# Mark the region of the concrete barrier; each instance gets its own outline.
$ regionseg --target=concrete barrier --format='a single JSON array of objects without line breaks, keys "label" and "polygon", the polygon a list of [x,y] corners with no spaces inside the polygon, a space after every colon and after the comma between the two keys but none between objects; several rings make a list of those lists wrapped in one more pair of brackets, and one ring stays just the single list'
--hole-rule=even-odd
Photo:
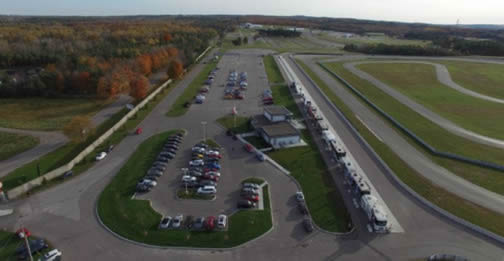
[{"label": "concrete barrier", "polygon": [[[358,138],[361,144],[363,144],[366,149],[370,154],[381,166],[385,171],[385,173],[395,181],[399,186],[422,204],[433,210],[442,216],[452,221],[453,222],[469,229],[501,244],[504,244],[504,237],[500,236],[481,227],[471,223],[457,216],[456,216],[427,200],[399,179],[392,169],[388,166],[360,134],[346,117],[329,98],[297,63],[291,56],[291,59],[316,89],[324,98],[331,107],[352,131],[353,135]],[[323,64],[318,64],[324,67]],[[323,69],[330,70],[325,68]]]},{"label": "concrete barrier", "polygon": [[8,198],[13,199],[18,197],[24,194],[34,188],[42,184],[44,180],[51,180],[60,176],[67,171],[71,170],[74,166],[80,162],[88,155],[92,152],[108,138],[117,130],[121,127],[142,108],[172,82],[172,80],[168,80],[160,86],[130,111],[121,119],[113,126],[102,135],[96,139],[93,143],[88,146],[82,151],[73,159],[68,163],[37,178],[27,182],[6,192]]}]

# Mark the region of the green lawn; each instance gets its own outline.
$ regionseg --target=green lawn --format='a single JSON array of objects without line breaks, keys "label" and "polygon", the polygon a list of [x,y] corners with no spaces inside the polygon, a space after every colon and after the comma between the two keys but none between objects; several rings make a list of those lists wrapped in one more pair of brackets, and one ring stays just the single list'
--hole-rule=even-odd
[{"label": "green lawn", "polygon": [[0,132],[0,161],[5,160],[18,154],[28,150],[38,145],[39,143],[39,139],[33,136],[17,134],[4,132]]},{"label": "green lawn", "polygon": [[256,148],[258,149],[262,149],[266,148],[271,147],[268,143],[266,143],[262,137],[256,136],[248,136],[250,137],[245,137],[244,139],[251,144]]},{"label": "green lawn", "polygon": [[197,191],[197,189],[193,188],[188,188],[187,191],[183,187],[177,190],[177,194],[178,198],[183,199],[190,199],[207,200],[211,200],[215,197],[212,195],[198,194]]},{"label": "green lawn", "polygon": [[336,43],[345,44],[380,44],[380,43],[392,45],[414,45],[425,46],[431,43],[430,41],[402,39],[391,37],[384,35],[370,35],[364,36],[354,35],[350,38],[346,38],[342,36],[340,37],[326,33],[321,33],[316,35],[318,38]]},{"label": "green lawn", "polygon": [[[246,242],[263,234],[272,227],[271,212],[269,201],[265,200],[265,207],[264,211],[248,210],[239,211],[229,218],[229,227],[228,231],[201,232],[182,230],[161,230],[157,229],[162,216],[152,209],[149,202],[144,200],[130,200],[131,196],[134,192],[137,180],[143,176],[161,149],[166,138],[177,131],[170,131],[151,137],[142,143],[101,194],[98,201],[98,213],[105,225],[115,232],[129,239],[144,243],[165,246],[210,247],[220,248],[225,247],[232,247]],[[268,187],[263,190],[265,199],[268,198]]]},{"label": "green lawn", "polygon": [[54,130],[61,130],[65,124],[69,122],[74,116],[83,115],[92,116],[106,106],[107,102],[103,100],[88,98],[90,99],[60,99],[38,98],[25,98],[21,99],[3,98],[0,101],[0,126],[8,128],[24,129],[41,130],[45,131]]},{"label": "green lawn", "polygon": [[277,85],[271,86],[272,95],[274,100],[275,105],[280,105],[286,107],[289,111],[293,113],[293,117],[296,118],[302,118],[302,115],[298,109],[298,108],[295,102],[290,95],[290,92],[287,85],[285,84],[281,84],[283,85]]},{"label": "green lawn", "polygon": [[204,140],[203,143],[208,145],[209,146],[213,148],[219,148],[221,147],[215,140],[207,138],[205,142]]},{"label": "green lawn", "polygon": [[442,84],[437,79],[434,66],[423,64],[389,63],[358,64],[358,68],[370,74],[436,113],[457,124],[462,127],[480,134],[500,139],[504,139],[504,121],[501,119],[504,114],[504,104],[500,104],[491,102],[464,94]]},{"label": "green lawn", "polygon": [[[207,79],[209,74],[217,65],[219,61],[213,61],[209,62],[185,89],[183,92],[177,99],[170,109],[166,114],[167,116],[172,117],[176,117],[184,115],[188,110],[189,108],[184,107],[184,103],[188,102],[192,104],[196,95],[197,95]],[[215,88],[216,84],[212,87]]]},{"label": "green lawn", "polygon": [[[37,166],[39,163],[41,174],[44,174],[61,166],[67,163],[71,160],[103,133],[113,126],[117,122],[128,112],[125,108],[115,114],[97,127],[95,134],[87,139],[86,141],[78,144],[68,143],[61,147],[47,154],[36,160],[26,164],[10,173],[1,179],[6,190],[11,189],[38,177]],[[176,83],[173,83],[164,89],[157,97],[152,100],[143,108],[137,112],[136,116],[131,118],[119,129],[115,133],[99,146],[83,160],[73,168],[74,176],[90,168],[95,162],[94,158],[98,152],[103,151],[110,145],[118,144],[122,139],[131,134],[141,121],[153,110],[156,105],[168,95]],[[51,186],[63,182],[59,179],[54,179],[41,186],[37,187],[33,192],[37,190],[43,189],[47,186]]]},{"label": "green lawn", "polygon": [[[504,158],[501,157],[503,151],[496,148],[475,143],[461,137],[454,135],[428,120],[412,110],[408,107],[400,103],[368,82],[357,77],[343,67],[341,63],[332,63],[327,65],[329,69],[337,73],[356,88],[379,107],[386,112],[429,144],[439,150],[453,153],[472,158],[496,163],[504,165]],[[504,194],[504,176],[501,172],[443,158],[433,156],[422,149],[410,138],[405,138],[414,146],[416,146],[435,162],[451,171],[455,174],[473,183],[500,194]]]},{"label": "green lawn", "polygon": [[278,67],[276,62],[273,57],[273,56],[270,55],[263,57],[263,61],[267,75],[270,84],[273,84],[284,83],[285,81]]},{"label": "green lawn", "polygon": [[[5,261],[12,261],[19,260],[15,252],[17,248],[21,246],[25,242],[18,238],[18,237],[15,233],[9,232],[0,229],[0,260]],[[44,250],[41,254],[36,254],[33,256],[34,260],[38,260],[38,258],[41,258],[43,254],[52,249],[50,245],[49,249]],[[38,239],[35,237],[31,237],[32,240]]]},{"label": "green lawn", "polygon": [[265,182],[263,179],[255,177],[252,177],[248,178],[242,181],[242,183],[252,183],[256,184],[261,185]]},{"label": "green lawn", "polygon": [[449,212],[472,223],[482,227],[500,235],[504,236],[504,223],[500,221],[504,219],[504,215],[488,210],[465,200],[433,184],[407,165],[407,164],[385,144],[377,139],[355,116],[355,115],[337,95],[316,75],[305,65],[302,62],[298,61],[303,68],[324,92],[329,98],[343,113],[346,117],[364,138],[403,182],[426,199]]},{"label": "green lawn", "polygon": [[493,64],[457,61],[434,61],[437,63],[445,65],[450,73],[453,81],[465,88],[486,95],[498,98],[504,98],[504,65],[498,64]]},{"label": "green lawn", "polygon": [[217,118],[217,122],[226,128],[231,130],[236,133],[245,133],[253,131],[252,127],[250,125],[250,119],[247,117],[236,116],[236,126],[235,123],[235,117],[231,115],[227,116],[225,116],[218,119]]}]

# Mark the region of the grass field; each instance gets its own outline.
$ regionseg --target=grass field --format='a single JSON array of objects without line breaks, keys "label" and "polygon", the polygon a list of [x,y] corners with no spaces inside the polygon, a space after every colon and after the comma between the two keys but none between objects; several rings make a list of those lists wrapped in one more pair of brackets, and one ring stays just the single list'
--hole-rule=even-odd
[{"label": "grass field", "polygon": [[382,34],[362,36],[354,35],[350,38],[346,38],[342,35],[331,34],[326,32],[323,32],[313,35],[324,40],[336,43],[345,44],[378,44],[383,43],[381,44],[398,45],[417,45],[424,46],[430,44],[430,41],[413,40],[393,38]]},{"label": "grass field", "polygon": [[373,63],[371,64],[360,64],[358,68],[372,75],[381,81],[428,108],[429,109],[464,128],[486,136],[500,139],[504,139],[504,121],[501,119],[504,114],[504,104],[500,104],[491,102],[470,96],[459,92],[447,86],[441,84],[437,79],[434,66],[424,64],[388,63]]},{"label": "grass field", "polygon": [[[18,236],[14,233],[1,230],[0,229],[0,260],[5,261],[12,261],[19,260],[15,252],[17,248],[24,244],[24,241],[18,238]],[[50,246],[49,249],[44,250],[40,253],[33,255],[34,260],[37,260],[42,257],[42,255],[52,249]],[[31,237],[32,240],[39,239],[35,237]]]},{"label": "grass field", "polygon": [[[337,73],[382,109],[429,144],[439,150],[453,153],[476,159],[498,163],[504,165],[504,159],[501,157],[502,151],[496,148],[475,143],[450,133],[444,129],[433,123],[391,97],[368,82],[357,77],[343,67],[341,63],[327,64],[328,68]],[[433,156],[422,149],[412,140],[405,136],[408,141],[422,151],[435,162],[451,171],[455,174],[473,183],[500,194],[504,194],[504,175],[500,172],[463,163]]]},{"label": "grass field", "polygon": [[0,132],[0,161],[5,160],[18,154],[28,150],[40,144],[38,138],[32,136],[26,135],[16,134],[12,133]]},{"label": "grass field", "polygon": [[219,123],[226,128],[231,130],[235,133],[245,133],[249,132],[253,130],[249,123],[250,119],[247,117],[236,116],[236,126],[234,116],[228,115],[217,119],[218,124]]},{"label": "grass field", "polygon": [[183,92],[177,99],[170,109],[166,114],[167,116],[172,117],[176,117],[184,115],[188,110],[189,108],[184,107],[185,102],[194,103],[194,98],[199,92],[205,81],[206,81],[209,74],[217,65],[218,61],[209,62],[185,89]]},{"label": "grass field", "polygon": [[500,221],[504,219],[504,215],[488,210],[465,200],[433,184],[411,168],[396,154],[385,144],[376,138],[355,116],[355,115],[335,93],[316,75],[305,65],[299,61],[298,62],[329,98],[343,113],[346,117],[370,145],[403,182],[423,197],[451,213],[472,223],[482,227],[502,236],[504,236],[504,223]]},{"label": "grass field", "polygon": [[[144,200],[131,200],[130,196],[134,193],[136,182],[151,165],[167,137],[177,131],[170,131],[151,137],[142,143],[130,158],[135,160],[128,160],[102,193],[98,201],[98,213],[104,224],[117,233],[129,239],[144,243],[165,246],[212,247],[219,248],[236,246],[259,236],[266,232],[272,227],[271,212],[269,200],[265,200],[265,209],[261,211],[249,210],[240,211],[230,216],[228,224],[230,228],[226,231],[211,232],[180,230],[162,230],[156,229],[162,216],[152,209],[149,202]],[[264,199],[269,199],[267,186],[263,187]]]},{"label": "grass field", "polygon": [[273,57],[274,56],[268,55],[263,58],[263,61],[267,75],[270,84],[275,84],[284,83],[285,81]]},{"label": "grass field", "polygon": [[445,65],[450,73],[453,81],[465,88],[486,95],[498,98],[504,98],[504,65],[498,64],[493,64],[457,61],[434,61],[437,63]]},{"label": "grass field", "polygon": [[9,99],[4,98],[0,100],[0,126],[8,128],[25,129],[49,131],[50,130],[61,130],[67,122],[69,122],[74,116],[81,115],[85,115],[92,116],[103,108],[107,103],[106,101],[91,98],[87,99],[59,99],[37,98]]}]

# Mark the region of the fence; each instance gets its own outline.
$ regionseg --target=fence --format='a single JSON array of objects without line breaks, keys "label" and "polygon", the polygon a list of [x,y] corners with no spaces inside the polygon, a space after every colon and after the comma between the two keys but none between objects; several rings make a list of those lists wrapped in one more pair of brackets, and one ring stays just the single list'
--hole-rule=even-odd
[{"label": "fence", "polygon": [[108,138],[118,129],[124,125],[128,119],[129,119],[133,116],[150,101],[161,91],[173,81],[168,80],[159,87],[141,102],[130,111],[120,120],[112,127],[108,130],[91,144],[82,151],[73,159],[68,163],[39,177],[28,182],[24,184],[14,188],[6,192],[8,198],[13,199],[20,196],[24,194],[30,190],[42,184],[43,180],[51,180],[60,176],[67,171],[71,170],[74,166],[84,159],[87,155],[94,151],[94,149],[100,145]]},{"label": "fence", "polygon": [[481,167],[492,169],[504,172],[504,166],[495,163],[483,161],[443,151],[439,151],[419,137],[414,133],[397,121],[391,116],[376,105],[344,79],[325,66],[325,65],[319,62],[318,65],[320,65],[322,68],[335,77],[366,103],[370,106],[381,115],[391,122],[394,126],[398,128],[404,133],[425,149],[430,153],[436,156],[450,159]]}]

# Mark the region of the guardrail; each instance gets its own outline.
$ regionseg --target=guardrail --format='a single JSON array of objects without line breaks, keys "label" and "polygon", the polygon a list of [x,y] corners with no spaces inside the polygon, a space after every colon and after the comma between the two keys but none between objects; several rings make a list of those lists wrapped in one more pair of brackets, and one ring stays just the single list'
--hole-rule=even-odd
[{"label": "guardrail", "polygon": [[504,172],[504,166],[499,164],[494,163],[470,158],[452,153],[441,151],[439,151],[419,137],[413,132],[404,126],[387,113],[380,108],[371,101],[368,98],[340,76],[328,68],[323,64],[319,62],[316,63],[326,71],[335,77],[367,104],[393,124],[396,127],[400,129],[400,130],[433,155],[436,156],[458,161],[469,164],[474,165],[481,167],[492,169]]},{"label": "guardrail", "polygon": [[[385,171],[385,173],[389,176],[404,190],[421,203],[443,216],[449,219],[455,223],[468,228],[475,232],[485,236],[502,244],[504,244],[504,237],[503,237],[481,227],[471,223],[439,207],[426,199],[419,194],[407,185],[399,178],[395,175],[393,170],[388,166],[374,150],[368,142],[362,137],[358,131],[341,111],[317,85],[293,58],[291,59],[297,67],[323,97],[331,107],[352,131],[354,135]],[[318,63],[320,66],[324,67],[322,64]],[[329,69],[325,68],[323,69],[327,70]]]},{"label": "guardrail", "polygon": [[71,170],[74,166],[80,162],[96,148],[100,145],[118,129],[123,126],[126,122],[128,120],[133,116],[151,100],[161,91],[172,82],[171,78],[160,86],[124,116],[113,126],[102,135],[96,139],[93,143],[88,146],[82,151],[73,159],[68,163],[37,178],[27,182],[6,192],[8,198],[13,199],[22,195],[32,189],[42,184],[44,180],[51,180],[60,176],[67,171]]}]

